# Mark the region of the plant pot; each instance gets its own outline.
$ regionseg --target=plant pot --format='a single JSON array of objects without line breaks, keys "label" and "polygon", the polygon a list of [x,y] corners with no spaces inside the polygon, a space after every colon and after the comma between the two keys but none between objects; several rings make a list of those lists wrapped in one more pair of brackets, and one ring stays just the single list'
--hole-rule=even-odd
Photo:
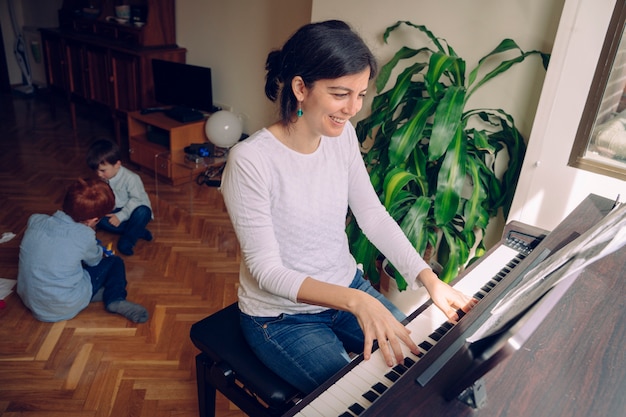
[{"label": "plant pot", "polygon": [[423,304],[430,298],[426,288],[421,287],[416,290],[412,290],[410,287],[403,291],[399,291],[395,280],[391,274],[386,269],[388,262],[385,258],[382,263],[380,278],[380,292],[405,314],[408,315],[410,314]]}]

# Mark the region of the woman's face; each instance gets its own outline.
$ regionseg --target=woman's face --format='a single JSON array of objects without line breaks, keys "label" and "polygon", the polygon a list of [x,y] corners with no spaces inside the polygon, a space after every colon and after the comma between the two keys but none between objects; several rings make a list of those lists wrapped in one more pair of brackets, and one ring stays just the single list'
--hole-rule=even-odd
[{"label": "woman's face", "polygon": [[368,67],[363,72],[334,79],[317,80],[311,89],[305,88],[302,104],[303,115],[300,120],[305,123],[314,135],[334,137],[338,136],[342,133],[344,126],[362,107],[364,97],[368,88],[370,71]]}]

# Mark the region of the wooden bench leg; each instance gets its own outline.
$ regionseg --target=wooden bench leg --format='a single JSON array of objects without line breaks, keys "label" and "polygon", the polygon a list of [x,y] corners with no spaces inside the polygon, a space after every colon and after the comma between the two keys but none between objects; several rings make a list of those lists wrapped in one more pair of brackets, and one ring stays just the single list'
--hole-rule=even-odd
[{"label": "wooden bench leg", "polygon": [[196,363],[197,385],[198,394],[199,416],[202,417],[215,417],[216,399],[216,389],[207,382],[208,376],[212,362],[204,353],[201,353],[196,356]]}]

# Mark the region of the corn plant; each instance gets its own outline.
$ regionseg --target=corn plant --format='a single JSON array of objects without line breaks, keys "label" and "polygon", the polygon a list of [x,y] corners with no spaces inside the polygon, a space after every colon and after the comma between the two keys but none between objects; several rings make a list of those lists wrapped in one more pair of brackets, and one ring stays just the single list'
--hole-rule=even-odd
[{"label": "corn plant", "polygon": [[[516,127],[513,118],[502,109],[467,109],[467,100],[490,80],[533,55],[541,56],[544,69],[548,66],[549,55],[539,51],[524,52],[512,39],[505,39],[493,50],[481,59],[467,76],[465,62],[445,40],[437,37],[423,25],[416,25],[408,21],[399,21],[385,30],[383,37],[385,44],[393,32],[403,24],[426,35],[433,45],[415,49],[403,45],[381,69],[375,84],[377,96],[373,99],[370,115],[356,124],[357,134],[362,145],[368,140],[374,143],[362,154],[372,183],[382,202],[417,250],[423,255],[428,246],[435,248],[438,262],[444,266],[440,279],[449,283],[469,261],[471,249],[475,248],[475,259],[485,253],[484,233],[490,219],[496,216],[501,208],[506,216],[510,207],[526,149],[523,137]],[[377,282],[379,278],[375,260],[381,255],[362,233],[354,221],[349,221],[347,230],[352,252],[358,262],[362,263],[370,280]],[[401,62],[404,66],[394,84],[384,92],[393,71]],[[506,157],[504,172],[496,176],[496,161]],[[395,276],[399,289],[406,289],[406,281],[396,271]]]}]

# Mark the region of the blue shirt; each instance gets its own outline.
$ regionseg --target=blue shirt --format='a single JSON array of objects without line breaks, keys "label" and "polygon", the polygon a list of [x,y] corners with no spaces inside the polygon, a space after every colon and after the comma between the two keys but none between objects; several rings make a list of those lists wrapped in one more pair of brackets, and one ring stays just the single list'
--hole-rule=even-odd
[{"label": "blue shirt", "polygon": [[97,243],[94,230],[84,224],[75,222],[72,218],[62,211],[58,211],[51,216],[43,214],[34,214],[29,218],[26,230],[20,246],[17,292],[24,303],[38,320],[52,322],[71,319],[88,305],[92,296],[92,288],[91,279],[87,271],[83,268],[82,263],[92,266],[97,265],[102,258],[102,249]]}]

